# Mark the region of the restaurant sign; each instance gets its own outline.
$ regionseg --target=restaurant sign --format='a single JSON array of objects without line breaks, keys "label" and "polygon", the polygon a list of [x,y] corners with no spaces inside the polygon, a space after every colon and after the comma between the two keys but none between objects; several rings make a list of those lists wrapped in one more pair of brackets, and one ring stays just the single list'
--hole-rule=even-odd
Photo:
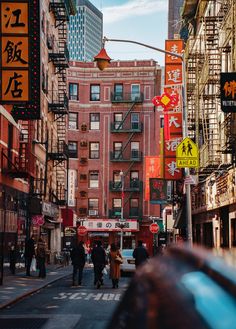
[{"label": "restaurant sign", "polygon": [[[87,228],[87,231],[120,231],[120,221],[118,220],[109,219],[107,220],[97,219],[99,220],[89,220],[83,221],[83,226]],[[123,227],[124,225],[123,231],[128,232],[134,231],[138,231],[139,229],[137,220],[131,220],[127,219],[122,221]]]},{"label": "restaurant sign", "polygon": [[221,93],[221,109],[222,111],[227,113],[236,112],[236,72],[232,72],[228,73],[229,72],[225,73],[221,73],[220,81]]},{"label": "restaurant sign", "polygon": [[29,1],[31,0],[6,1],[0,0],[0,64],[0,104],[9,104],[13,106],[12,110],[12,114],[15,119],[32,120],[40,118],[40,36],[40,0]]}]

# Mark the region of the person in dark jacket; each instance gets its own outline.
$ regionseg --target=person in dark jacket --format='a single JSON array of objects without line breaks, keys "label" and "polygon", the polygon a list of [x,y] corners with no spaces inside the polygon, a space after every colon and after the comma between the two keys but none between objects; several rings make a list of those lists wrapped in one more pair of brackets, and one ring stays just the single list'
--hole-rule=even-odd
[{"label": "person in dark jacket", "polygon": [[102,279],[103,274],[102,272],[105,266],[106,262],[106,254],[104,249],[102,246],[101,241],[98,241],[97,244],[98,245],[94,247],[91,254],[91,258],[94,266],[94,275],[95,273],[94,284],[97,285],[98,290],[103,283],[103,277]]},{"label": "person in dark jacket", "polygon": [[11,243],[10,247],[9,248],[9,254],[10,266],[10,270],[13,275],[15,274],[16,258],[16,249],[14,243]]},{"label": "person in dark jacket", "polygon": [[86,259],[84,246],[82,241],[80,241],[78,245],[73,248],[71,252],[71,257],[73,268],[73,281],[72,285],[74,286],[83,284],[82,283],[83,271],[85,264]]},{"label": "person in dark jacket", "polygon": [[30,276],[30,268],[33,256],[35,256],[35,243],[34,236],[31,236],[31,238],[27,240],[26,239],[25,248],[25,255],[26,271],[26,275],[29,276]]},{"label": "person in dark jacket", "polygon": [[141,240],[138,241],[138,246],[134,249],[133,256],[135,260],[135,262],[136,268],[143,263],[149,258],[148,251],[147,253],[146,247],[145,249]]},{"label": "person in dark jacket", "polygon": [[46,268],[45,264],[46,260],[46,244],[43,238],[41,237],[40,237],[37,244],[37,259],[39,270],[39,277],[41,278],[45,278],[46,276]]}]

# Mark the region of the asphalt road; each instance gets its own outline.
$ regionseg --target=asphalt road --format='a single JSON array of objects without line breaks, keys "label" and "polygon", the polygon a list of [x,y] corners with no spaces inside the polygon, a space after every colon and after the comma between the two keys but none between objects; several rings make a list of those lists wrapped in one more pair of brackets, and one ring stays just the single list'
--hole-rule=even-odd
[{"label": "asphalt road", "polygon": [[107,275],[104,279],[104,285],[99,289],[93,286],[93,269],[85,269],[84,274],[83,285],[79,287],[71,287],[72,280],[71,276],[62,279],[44,288],[37,293],[30,296],[6,309],[1,311],[0,316],[0,328],[3,329],[77,329],[105,329],[107,324],[129,283],[131,277],[121,277],[119,289],[112,289],[112,285]]}]

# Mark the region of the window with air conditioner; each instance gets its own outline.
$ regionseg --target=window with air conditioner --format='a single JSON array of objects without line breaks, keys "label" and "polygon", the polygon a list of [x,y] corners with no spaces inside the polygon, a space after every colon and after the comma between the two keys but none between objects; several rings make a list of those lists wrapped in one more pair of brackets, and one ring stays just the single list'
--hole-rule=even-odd
[{"label": "window with air conditioner", "polygon": [[88,211],[90,216],[94,216],[98,215],[98,209],[99,199],[91,198],[88,201]]},{"label": "window with air conditioner", "polygon": [[99,172],[97,171],[90,171],[89,174],[89,188],[98,188],[99,186]]}]

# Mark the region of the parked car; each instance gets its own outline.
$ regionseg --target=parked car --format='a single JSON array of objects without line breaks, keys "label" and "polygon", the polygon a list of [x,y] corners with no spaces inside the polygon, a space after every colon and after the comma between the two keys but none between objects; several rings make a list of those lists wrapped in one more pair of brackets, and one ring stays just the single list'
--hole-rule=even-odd
[{"label": "parked car", "polygon": [[123,258],[123,263],[120,265],[121,273],[128,272],[134,272],[135,270],[135,259],[133,257],[133,249],[123,249],[121,253]]}]

